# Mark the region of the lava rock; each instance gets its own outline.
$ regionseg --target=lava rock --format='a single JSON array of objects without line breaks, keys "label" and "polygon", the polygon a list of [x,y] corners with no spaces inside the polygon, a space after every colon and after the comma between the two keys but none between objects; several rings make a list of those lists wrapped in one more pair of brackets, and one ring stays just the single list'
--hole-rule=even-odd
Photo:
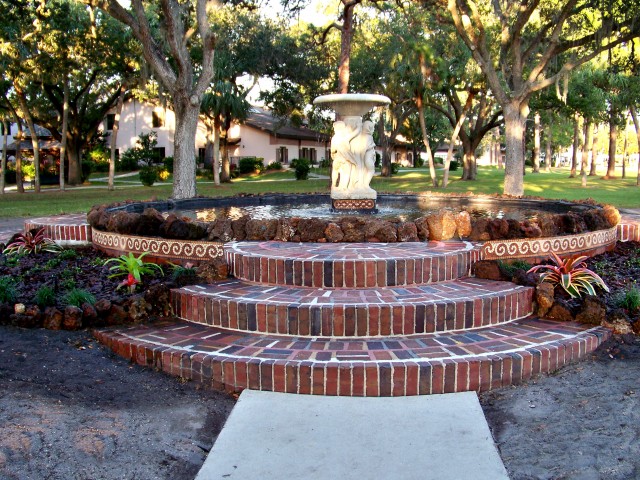
[{"label": "lava rock", "polygon": [[295,217],[293,218],[282,218],[278,219],[277,224],[276,232],[274,240],[278,241],[289,242],[293,237],[296,233],[297,226],[299,222],[299,218]]},{"label": "lava rock", "polygon": [[388,221],[373,219],[367,219],[365,229],[365,238],[367,242],[377,242],[388,243],[397,241],[397,230],[394,224]]},{"label": "lava rock", "polygon": [[415,222],[401,222],[397,227],[397,241],[402,242],[414,242],[419,241],[417,229]]},{"label": "lava rock", "polygon": [[273,240],[276,234],[278,222],[276,219],[268,219],[264,220],[260,219],[250,219],[246,224],[246,239],[254,241],[259,240]]},{"label": "lava rock", "polygon": [[594,296],[588,295],[584,297],[580,311],[575,318],[577,322],[596,325],[600,325],[606,317],[606,306],[603,300]]},{"label": "lava rock", "polygon": [[174,239],[187,239],[190,234],[190,229],[187,222],[179,218],[174,214],[170,214],[161,225],[159,229],[160,234],[163,238]]},{"label": "lava rock", "polygon": [[617,208],[611,205],[605,205],[603,208],[603,215],[608,223],[609,227],[613,227],[619,224],[621,220],[621,216]]},{"label": "lava rock", "polygon": [[472,225],[471,232],[468,238],[473,241],[487,241],[491,239],[488,229],[489,224],[489,220],[485,218],[481,218],[473,220]]},{"label": "lava rock", "polygon": [[131,235],[136,233],[141,215],[136,213],[131,213],[124,211],[119,211],[112,214],[109,219],[107,226],[108,231],[126,235]]},{"label": "lava rock", "polygon": [[457,228],[455,215],[448,211],[440,211],[440,212],[426,216],[429,229],[429,239],[433,241],[439,241],[452,239],[454,237]]},{"label": "lava rock", "polygon": [[67,305],[64,310],[64,317],[62,323],[63,329],[68,330],[76,330],[82,328],[82,318],[83,312],[81,308],[71,305]]},{"label": "lava rock", "polygon": [[542,236],[542,231],[538,224],[529,220],[525,220],[525,221],[521,223],[520,228],[521,233],[523,234],[525,238],[538,238]]},{"label": "lava rock", "polygon": [[488,260],[483,260],[475,263],[473,267],[474,275],[479,278],[491,280],[502,280],[503,278],[498,264],[496,261]]},{"label": "lava rock", "polygon": [[555,220],[555,215],[547,213],[542,213],[537,216],[537,223],[541,231],[541,236],[546,237],[550,237],[558,235],[558,227]]},{"label": "lava rock", "polygon": [[223,257],[218,257],[208,262],[202,263],[196,268],[198,277],[205,281],[207,283],[213,283],[227,278],[229,274],[229,267]]},{"label": "lava rock", "polygon": [[93,325],[98,318],[98,314],[95,308],[91,304],[84,302],[81,307],[83,314],[82,313],[83,322],[86,324]]},{"label": "lava rock", "polygon": [[44,312],[43,327],[47,329],[54,330],[60,330],[62,326],[62,323],[64,315],[60,310],[54,307],[47,307]]},{"label": "lava rock", "polygon": [[424,241],[429,241],[429,229],[427,217],[423,216],[415,220],[414,223],[416,226],[417,233],[419,240]]},{"label": "lava rock", "polygon": [[152,307],[152,311],[157,313],[162,316],[168,316],[172,314],[171,300],[170,295],[170,290],[169,286],[163,283],[155,283],[157,284],[150,285],[143,295],[145,299]]},{"label": "lava rock", "polygon": [[489,221],[487,225],[487,231],[489,234],[491,240],[507,239],[509,232],[509,224],[506,220],[502,219],[494,219]]},{"label": "lava rock", "polygon": [[625,335],[633,333],[633,328],[629,318],[626,314],[622,309],[616,309],[610,314],[601,322],[601,325],[612,330],[614,334]]},{"label": "lava rock", "polygon": [[162,214],[157,210],[153,208],[146,208],[140,216],[136,231],[136,235],[153,236],[158,236],[160,232],[160,227],[165,220]]},{"label": "lava rock", "polygon": [[344,235],[343,241],[352,243],[355,242],[364,242],[365,236],[365,222],[361,218],[355,217],[342,217],[338,223]]},{"label": "lava rock", "polygon": [[523,234],[522,233],[521,224],[518,220],[512,219],[508,219],[507,222],[508,227],[508,231],[506,237],[508,239],[514,239],[521,238]]},{"label": "lava rock", "polygon": [[297,230],[300,236],[301,242],[315,242],[324,237],[324,232],[328,224],[328,221],[317,218],[301,218],[298,224],[298,228]]},{"label": "lava rock", "polygon": [[134,295],[128,299],[126,307],[128,314],[129,319],[134,323],[140,323],[148,320],[152,307],[147,301],[143,295]]},{"label": "lava rock", "polygon": [[236,241],[241,241],[247,239],[246,227],[247,223],[250,219],[250,216],[244,215],[238,219],[232,220],[232,224],[233,236]]},{"label": "lava rock", "polygon": [[542,282],[536,286],[535,294],[536,306],[536,314],[541,317],[545,317],[545,315],[549,312],[553,305],[555,300],[554,297],[554,287],[551,283],[547,282]]},{"label": "lava rock", "polygon": [[207,228],[207,239],[210,241],[225,242],[229,242],[234,238],[234,234],[232,226],[232,221],[229,219],[217,219],[213,222],[211,222]]},{"label": "lava rock", "polygon": [[94,307],[98,315],[102,316],[107,315],[110,310],[112,305],[110,300],[106,299],[102,298],[104,299],[99,299],[94,305]]},{"label": "lava rock", "polygon": [[118,325],[125,324],[129,318],[127,313],[125,309],[120,305],[113,303],[112,304],[106,317],[106,321],[108,325]]},{"label": "lava rock", "polygon": [[547,315],[547,318],[555,319],[561,321],[574,321],[574,316],[571,307],[568,302],[562,299],[557,299],[552,306]]},{"label": "lava rock", "polygon": [[94,228],[100,230],[107,230],[108,225],[110,216],[107,212],[108,205],[100,205],[98,206],[94,206],[87,215],[87,222]]},{"label": "lava rock", "polygon": [[334,243],[341,242],[344,238],[345,235],[339,225],[333,222],[329,222],[324,232],[324,235],[328,242]]},{"label": "lava rock", "polygon": [[468,211],[461,211],[455,216],[455,220],[457,232],[457,236],[460,238],[465,238],[470,236],[472,231],[471,217]]}]

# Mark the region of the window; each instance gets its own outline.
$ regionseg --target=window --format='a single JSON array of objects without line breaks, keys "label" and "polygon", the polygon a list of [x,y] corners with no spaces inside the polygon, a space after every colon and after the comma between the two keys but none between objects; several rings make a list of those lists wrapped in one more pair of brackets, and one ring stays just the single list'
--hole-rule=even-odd
[{"label": "window", "polygon": [[318,163],[317,162],[317,152],[315,148],[310,148],[309,151],[309,159],[312,164]]},{"label": "window", "polygon": [[283,147],[279,147],[276,151],[276,161],[281,163],[282,164],[288,164],[288,151],[287,147],[281,146]]},{"label": "window", "polygon": [[115,114],[107,114],[106,119],[106,130],[108,131],[112,131],[114,126],[115,120]]},{"label": "window", "polygon": [[152,111],[152,127],[155,128],[159,128],[164,126],[164,117],[163,112]]},{"label": "window", "polygon": [[156,155],[156,159],[159,161],[163,160],[165,157],[165,147],[157,147],[153,149]]},{"label": "window", "polygon": [[305,147],[301,149],[301,153],[300,155],[302,159],[309,159],[309,149]]},{"label": "window", "polygon": [[205,162],[205,158],[206,148],[198,148],[198,163],[203,163]]}]

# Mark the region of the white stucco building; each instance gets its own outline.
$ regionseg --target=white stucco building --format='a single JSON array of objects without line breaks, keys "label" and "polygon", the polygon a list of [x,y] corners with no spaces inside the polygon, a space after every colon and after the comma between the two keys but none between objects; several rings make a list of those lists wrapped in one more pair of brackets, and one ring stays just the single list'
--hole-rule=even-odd
[{"label": "white stucco building", "polygon": [[[295,127],[271,115],[268,111],[254,107],[244,125],[233,124],[228,132],[229,142],[229,155],[233,163],[244,157],[262,157],[265,164],[277,161],[287,165],[293,158],[305,158],[317,162],[326,157],[330,139],[328,135],[305,128]],[[121,115],[116,147],[120,153],[135,146],[138,136],[142,133],[157,132],[157,147],[161,157],[174,155],[173,141],[175,126],[175,113],[168,108],[133,99],[125,103]],[[206,126],[199,121],[196,137],[196,147],[199,157],[203,160],[206,143]],[[110,112],[103,122],[103,131],[111,133],[115,114]]]}]

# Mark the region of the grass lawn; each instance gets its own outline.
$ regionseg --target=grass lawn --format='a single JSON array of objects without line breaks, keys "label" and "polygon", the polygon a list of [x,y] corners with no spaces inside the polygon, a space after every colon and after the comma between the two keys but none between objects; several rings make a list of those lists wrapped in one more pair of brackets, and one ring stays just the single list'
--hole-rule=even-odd
[{"label": "grass lawn", "polygon": [[[21,195],[13,192],[0,196],[0,217],[32,217],[66,213],[88,212],[92,205],[130,200],[166,199],[171,195],[171,184],[166,184],[144,187],[133,184],[116,183],[115,191],[107,191],[105,183],[98,182],[87,188],[70,188],[65,192],[49,189],[37,195],[32,192]],[[636,170],[632,169],[626,179],[602,180],[600,176],[588,177],[588,187],[582,187],[580,178],[569,179],[568,170],[561,169],[551,173],[525,174],[525,194],[553,199],[576,200],[590,198],[602,203],[609,203],[621,208],[640,208],[640,187],[636,186]],[[458,178],[461,171],[451,172],[451,179],[447,190],[431,188],[428,169],[404,169],[392,178],[375,177],[371,186],[379,192],[440,192],[488,194],[501,193],[503,188],[503,172],[495,167],[480,167],[477,182],[462,181]],[[268,172],[264,174],[236,179],[232,183],[216,186],[210,181],[198,181],[198,194],[206,196],[231,196],[240,194],[329,192],[329,182],[325,179],[312,179],[304,181],[282,181],[294,178],[293,172]]]}]

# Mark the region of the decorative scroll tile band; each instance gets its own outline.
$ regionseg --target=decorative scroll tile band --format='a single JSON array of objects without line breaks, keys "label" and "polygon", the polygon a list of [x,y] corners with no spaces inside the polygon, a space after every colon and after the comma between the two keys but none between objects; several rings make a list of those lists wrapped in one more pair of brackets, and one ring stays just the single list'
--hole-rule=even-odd
[{"label": "decorative scroll tile band", "polygon": [[555,237],[531,239],[499,240],[488,241],[483,245],[480,257],[487,260],[510,258],[522,258],[547,256],[552,252],[559,254],[570,254],[598,248],[606,247],[615,243],[618,237],[617,227],[609,229],[573,235]]},{"label": "decorative scroll tile band", "polygon": [[373,199],[332,199],[332,205],[335,210],[372,210],[376,208],[376,201]]},{"label": "decorative scroll tile band", "polygon": [[95,247],[124,252],[130,252],[137,253],[148,252],[153,256],[162,258],[202,261],[207,261],[224,255],[223,244],[218,242],[207,242],[183,240],[173,240],[158,238],[134,236],[125,235],[92,229],[92,240]]}]

